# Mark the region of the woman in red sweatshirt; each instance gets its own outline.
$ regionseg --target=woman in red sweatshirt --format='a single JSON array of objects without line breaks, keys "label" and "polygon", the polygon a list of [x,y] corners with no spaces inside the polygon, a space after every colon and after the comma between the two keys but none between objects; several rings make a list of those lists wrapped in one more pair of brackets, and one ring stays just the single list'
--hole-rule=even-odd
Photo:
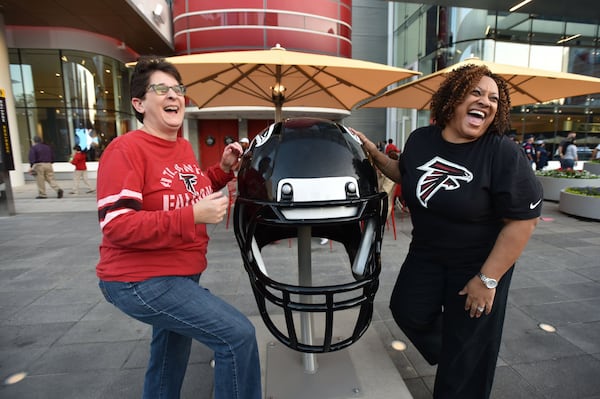
[{"label": "woman in red sweatshirt", "polygon": [[102,235],[97,273],[100,287],[107,300],[132,317],[153,326],[149,363],[145,378],[143,398],[179,398],[193,338],[215,351],[214,394],[215,399],[261,399],[261,374],[254,326],[241,312],[199,285],[200,274],[207,268],[206,254],[208,242],[206,224],[222,222],[229,200],[220,191],[232,177],[242,149],[238,142],[226,146],[220,162],[204,171],[200,170],[190,143],[177,135],[185,116],[185,88],[176,67],[162,59],[143,57],[137,62],[131,81],[131,100],[136,116],[144,126],[113,140],[104,152],[99,164],[97,187],[99,219]]}]

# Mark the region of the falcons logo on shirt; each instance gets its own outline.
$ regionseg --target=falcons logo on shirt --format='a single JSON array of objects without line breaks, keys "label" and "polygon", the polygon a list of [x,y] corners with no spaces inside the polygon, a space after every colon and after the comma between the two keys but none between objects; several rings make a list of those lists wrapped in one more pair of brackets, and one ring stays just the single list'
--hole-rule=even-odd
[{"label": "falcons logo on shirt", "polygon": [[189,174],[181,173],[180,172],[179,177],[184,183],[187,191],[193,194],[197,193],[195,186],[197,183],[197,176],[194,174]]},{"label": "falcons logo on shirt", "polygon": [[419,179],[416,190],[417,197],[422,205],[426,208],[428,202],[440,189],[449,190],[454,190],[460,187],[460,181],[470,182],[474,175],[468,170],[461,166],[443,159],[444,158],[436,157],[416,169],[426,171]]}]

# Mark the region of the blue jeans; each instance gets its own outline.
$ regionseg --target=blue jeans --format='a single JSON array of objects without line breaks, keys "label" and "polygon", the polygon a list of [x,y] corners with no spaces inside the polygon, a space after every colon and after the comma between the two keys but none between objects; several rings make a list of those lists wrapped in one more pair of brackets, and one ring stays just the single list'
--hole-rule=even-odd
[{"label": "blue jeans", "polygon": [[150,358],[145,377],[143,399],[174,399],[179,397],[189,358],[192,338],[204,344],[215,352],[214,389],[214,399],[261,399],[261,375],[259,357],[254,326],[242,313],[198,284],[200,275],[186,277],[171,276],[154,278],[139,282],[109,282],[100,280],[99,286],[106,299],[126,314],[153,327]]},{"label": "blue jeans", "polygon": [[564,169],[574,168],[575,164],[575,160],[571,158],[563,158],[561,163],[561,167]]}]

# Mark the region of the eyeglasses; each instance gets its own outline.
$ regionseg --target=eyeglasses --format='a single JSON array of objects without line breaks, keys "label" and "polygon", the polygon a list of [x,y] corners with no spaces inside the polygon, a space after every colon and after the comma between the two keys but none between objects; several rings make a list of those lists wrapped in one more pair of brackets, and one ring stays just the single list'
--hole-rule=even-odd
[{"label": "eyeglasses", "polygon": [[167,94],[170,88],[171,88],[176,95],[181,96],[185,95],[186,91],[186,87],[184,85],[180,85],[168,86],[164,84],[150,84],[148,87],[147,91],[151,90],[153,91],[158,95],[163,96]]}]

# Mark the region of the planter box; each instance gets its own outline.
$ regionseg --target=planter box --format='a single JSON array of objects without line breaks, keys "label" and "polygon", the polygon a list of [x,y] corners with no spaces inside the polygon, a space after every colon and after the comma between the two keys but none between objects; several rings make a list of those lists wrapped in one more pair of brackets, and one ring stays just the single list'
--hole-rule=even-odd
[{"label": "planter box", "polygon": [[544,200],[559,201],[561,190],[570,187],[577,187],[600,186],[600,179],[586,179],[564,178],[560,178],[544,176],[537,176],[542,185],[544,193]]},{"label": "planter box", "polygon": [[600,163],[585,162],[583,166],[583,169],[588,171],[591,173],[598,175],[600,175]]},{"label": "planter box", "polygon": [[[560,197],[559,210],[564,213],[572,215],[596,220],[600,220],[600,197],[596,197],[580,195],[570,193],[563,191],[560,192]],[[566,179],[569,180],[576,180],[574,179]]]}]

